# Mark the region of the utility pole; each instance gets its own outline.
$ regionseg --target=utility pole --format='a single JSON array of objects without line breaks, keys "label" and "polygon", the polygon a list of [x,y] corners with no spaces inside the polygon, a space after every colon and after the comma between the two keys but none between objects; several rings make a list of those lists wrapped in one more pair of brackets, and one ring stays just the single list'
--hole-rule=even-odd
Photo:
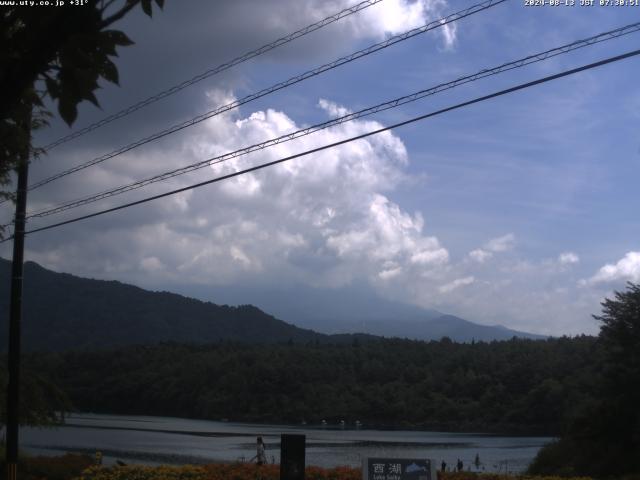
[{"label": "utility pole", "polygon": [[29,149],[31,138],[31,109],[29,108],[26,115],[24,126],[26,133],[25,139],[26,143],[18,159],[17,176],[16,206],[14,224],[10,309],[8,363],[9,378],[7,390],[6,449],[7,480],[17,480],[19,422],[20,361],[20,346],[21,342],[20,331],[22,311],[23,263],[24,252],[25,220],[27,196],[27,186],[29,155]]}]

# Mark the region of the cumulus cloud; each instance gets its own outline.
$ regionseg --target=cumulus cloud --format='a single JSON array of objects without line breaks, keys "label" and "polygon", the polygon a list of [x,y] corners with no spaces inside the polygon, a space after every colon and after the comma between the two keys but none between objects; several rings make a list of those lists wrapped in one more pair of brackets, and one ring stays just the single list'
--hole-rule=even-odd
[{"label": "cumulus cloud", "polygon": [[318,106],[326,112],[333,117],[340,117],[348,115],[348,114],[353,113],[348,109],[335,103],[325,99],[319,99]]},{"label": "cumulus cloud", "polygon": [[397,266],[393,267],[391,267],[383,270],[378,273],[379,278],[382,280],[390,280],[394,278],[399,276],[402,272],[402,268]]},{"label": "cumulus cloud", "polygon": [[[117,227],[109,227],[109,219],[82,228],[83,235],[65,237],[64,241],[34,245],[30,257],[51,267],[94,275],[108,270],[100,259],[109,258],[109,271],[129,272],[133,275],[153,272],[157,282],[181,278],[183,282],[229,284],[250,277],[252,281],[270,282],[275,277],[315,284],[336,286],[358,279],[371,282],[392,280],[402,274],[428,271],[448,262],[449,254],[437,238],[424,232],[424,221],[420,213],[408,213],[385,195],[407,180],[404,171],[409,159],[403,142],[391,132],[374,136],[254,173],[239,176],[221,183],[157,202],[139,210],[130,210],[126,216],[134,226],[130,231]],[[284,112],[268,109],[242,116],[238,112],[223,115],[197,127],[182,144],[171,144],[150,154],[158,168],[176,158],[194,161],[297,130],[301,126]],[[379,128],[381,124],[367,119],[338,126],[246,156],[214,165],[185,178],[179,177],[151,188],[162,192],[199,179],[229,174],[256,164],[276,159]],[[123,176],[128,162],[119,165],[106,163],[95,169],[106,174],[96,176],[96,181]],[[318,106],[329,115],[341,114],[346,108],[324,99]],[[207,96],[212,103],[232,100],[228,92],[216,91]],[[94,251],[101,248],[102,254],[94,257]],[[90,188],[104,189],[94,184]],[[137,195],[149,195],[141,190]],[[83,250],[83,255],[71,254]]]},{"label": "cumulus cloud", "polygon": [[[510,233],[491,239],[467,256],[475,261],[456,260],[438,237],[428,230],[421,212],[408,212],[390,198],[391,193],[408,180],[404,171],[410,160],[402,140],[390,131],[385,133],[196,190],[96,221],[72,225],[62,234],[34,238],[29,244],[29,258],[55,269],[93,277],[116,278],[149,286],[169,284],[234,285],[271,285],[276,278],[279,285],[301,284],[334,288],[351,284],[365,284],[388,298],[452,312],[484,323],[501,323],[526,330],[545,331],[537,320],[554,318],[553,326],[568,332],[585,330],[582,317],[588,322],[597,302],[587,295],[581,306],[565,310],[562,302],[570,302],[562,269],[555,269],[499,254],[516,248],[515,234]],[[170,165],[178,158],[191,162],[300,129],[299,123],[284,111],[265,109],[242,115],[236,112],[223,115],[197,127],[181,142],[168,143],[149,154],[159,168]],[[229,173],[379,128],[379,122],[360,120],[335,127],[243,157],[208,167],[186,178],[176,177],[167,183],[151,187],[153,193]],[[106,163],[98,167],[95,182],[121,180],[131,165],[130,177],[137,176],[136,166],[146,158],[126,157],[122,165]],[[348,109],[327,99],[317,105],[328,116],[338,115]],[[211,103],[234,100],[229,92],[215,91],[208,96]],[[572,263],[578,256],[567,251],[558,257],[558,262]],[[561,311],[566,323],[554,319]]]},{"label": "cumulus cloud", "polygon": [[627,253],[624,257],[614,264],[607,264],[600,268],[597,273],[587,280],[582,281],[582,285],[593,285],[603,283],[607,283],[619,281],[625,281],[640,282],[640,252],[636,251],[632,251]]},{"label": "cumulus cloud", "polygon": [[[257,2],[250,0],[238,0],[227,2],[218,2],[215,9],[210,8],[209,3],[202,0],[202,5],[189,9],[174,8],[168,5],[165,12],[178,19],[179,37],[192,45],[195,50],[223,51],[223,60],[229,60],[243,51],[251,50],[336,13],[357,3],[349,0],[264,0]],[[320,58],[342,51],[357,42],[366,41],[380,41],[390,36],[399,34],[445,16],[453,11],[446,0],[385,0],[346,17],[335,23],[268,55],[273,58],[294,60]],[[437,28],[436,33],[446,49],[454,47],[457,37],[457,25],[453,23]],[[145,33],[160,36],[158,32],[147,26]],[[204,39],[206,43],[205,49],[201,44]]]},{"label": "cumulus cloud", "polygon": [[507,325],[512,328],[544,334],[560,334],[597,333],[597,326],[590,315],[599,312],[599,303],[602,299],[602,292],[591,289],[578,289],[570,269],[557,267],[555,263],[545,259],[535,261],[523,258],[515,248],[511,255],[494,255],[489,263],[450,260],[448,264],[434,271],[431,275],[414,279],[411,285],[405,284],[405,288],[410,289],[415,303],[484,323]]},{"label": "cumulus cloud", "polygon": [[440,246],[438,240],[434,237],[426,237],[422,235],[423,220],[420,214],[412,216],[402,212],[398,205],[392,203],[384,196],[377,194],[371,198],[366,216],[361,218],[355,227],[339,233],[328,235],[326,245],[337,253],[339,257],[344,258],[348,257],[360,259],[365,258],[372,262],[405,261],[421,265],[438,264],[448,261],[448,252]]},{"label": "cumulus cloud", "polygon": [[[359,18],[353,18],[348,22],[358,36],[368,36],[374,34],[380,39],[390,35],[394,35],[423,25],[428,22],[444,15],[447,7],[447,2],[443,0],[419,0],[415,1],[399,0],[386,0],[375,7],[365,10]],[[441,34],[446,48],[451,48],[456,42],[456,24],[450,24],[441,27]]]},{"label": "cumulus cloud", "polygon": [[140,262],[140,269],[149,273],[154,274],[162,270],[164,266],[161,260],[154,256],[149,257],[144,257]]},{"label": "cumulus cloud", "polygon": [[461,287],[474,283],[475,279],[473,276],[467,276],[469,277],[460,278],[453,280],[453,281],[439,287],[440,293],[448,293]]},{"label": "cumulus cloud", "polygon": [[491,239],[485,246],[485,249],[491,252],[502,252],[507,251],[513,249],[515,242],[515,234],[510,233],[503,236]]},{"label": "cumulus cloud", "polygon": [[513,249],[515,242],[515,235],[511,233],[491,239],[481,248],[475,249],[468,253],[469,258],[478,263],[483,263],[493,257],[494,253],[498,253],[507,251]]},{"label": "cumulus cloud", "polygon": [[[636,259],[626,257],[597,271],[586,288],[578,289],[574,273],[581,259],[572,251],[545,252],[546,261],[519,256],[514,232],[474,244],[478,248],[458,254],[420,213],[406,209],[395,194],[407,179],[409,157],[401,138],[390,132],[274,167],[142,206],[29,237],[28,258],[55,269],[98,278],[113,278],[150,287],[173,285],[236,285],[301,284],[336,288],[347,284],[367,284],[386,297],[454,313],[482,323],[500,323],[521,329],[549,333],[575,333],[588,331],[602,295],[598,288],[612,279],[638,279]],[[102,104],[115,109],[139,101],[141,92],[154,92],[181,81],[185,75],[195,74],[355,3],[347,0],[236,0],[187,10],[171,3],[155,21],[135,25],[137,48],[124,50],[119,63],[125,87],[109,98],[109,86],[101,91]],[[66,150],[57,150],[32,173],[45,176],[103,153],[94,143],[124,145],[123,136],[141,136],[169,117],[179,119],[235,100],[232,92],[254,91],[275,76],[301,71],[392,35],[424,24],[458,8],[441,0],[388,0],[206,82],[166,100],[174,116],[159,107],[129,118],[126,128],[111,132],[113,144],[104,139],[108,128],[79,140]],[[76,178],[30,194],[30,206],[36,208],[64,200],[69,192],[78,197],[291,132],[316,119],[294,102],[301,91],[289,90],[213,119],[162,142],[134,151],[83,173],[81,183]],[[106,207],[228,173],[378,128],[381,124],[363,120],[320,132],[305,138],[212,167],[102,203]],[[317,102],[321,112],[330,117],[343,115],[368,100],[354,97],[353,105],[341,105],[323,97]],[[454,23],[435,30],[428,40],[452,48],[457,40]],[[320,89],[309,95],[312,102],[328,93]],[[269,75],[251,77],[252,68]],[[213,89],[203,102],[202,89]],[[166,69],[167,57],[174,67]],[[44,225],[34,219],[32,227]]]},{"label": "cumulus cloud", "polygon": [[[503,252],[515,250],[517,240],[513,232],[494,238],[457,260],[429,228],[420,212],[408,212],[390,194],[408,180],[405,171],[409,158],[402,140],[392,132],[385,133],[135,208],[30,239],[28,257],[50,268],[98,278],[115,278],[151,287],[177,284],[269,286],[274,283],[335,288],[347,285],[367,285],[388,298],[454,313],[475,321],[505,324],[519,329],[547,333],[575,333],[589,330],[600,296],[584,290],[576,301],[567,277],[569,269],[557,268],[558,264],[576,264],[578,256],[566,250],[555,260],[536,263]],[[198,126],[181,142],[167,143],[146,154],[125,155],[122,163],[102,163],[87,188],[101,190],[110,182],[140,176],[139,163],[152,159],[158,169],[174,165],[177,157],[188,163],[300,129],[300,124],[285,111],[266,109],[243,114],[233,111]],[[379,122],[362,119],[210,167],[133,194],[144,196],[229,173],[379,128]],[[348,109],[325,99],[317,105],[329,117]],[[229,92],[215,91],[208,96],[211,103],[234,100]],[[34,192],[34,208],[48,196]]]},{"label": "cumulus cloud", "polygon": [[473,260],[480,263],[484,263],[487,260],[493,256],[493,254],[492,253],[482,249],[476,249],[470,252],[469,253],[469,257]]},{"label": "cumulus cloud", "polygon": [[579,263],[579,256],[576,254],[572,252],[563,252],[565,253],[561,253],[558,257],[558,263],[561,265],[570,265]]}]

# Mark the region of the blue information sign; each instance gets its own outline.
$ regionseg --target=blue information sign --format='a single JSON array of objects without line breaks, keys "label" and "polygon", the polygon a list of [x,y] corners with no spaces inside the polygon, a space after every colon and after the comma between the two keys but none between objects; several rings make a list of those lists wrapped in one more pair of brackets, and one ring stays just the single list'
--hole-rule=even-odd
[{"label": "blue information sign", "polygon": [[363,459],[363,480],[437,480],[435,463],[429,459],[397,458],[379,458],[371,457]]}]

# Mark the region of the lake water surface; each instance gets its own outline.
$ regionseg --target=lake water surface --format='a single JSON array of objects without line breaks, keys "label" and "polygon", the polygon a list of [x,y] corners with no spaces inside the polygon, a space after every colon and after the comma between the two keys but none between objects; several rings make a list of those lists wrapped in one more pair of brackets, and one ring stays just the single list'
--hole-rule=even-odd
[{"label": "lake water surface", "polygon": [[354,429],[331,426],[296,426],[248,424],[163,417],[75,414],[68,418],[65,426],[43,429],[21,427],[20,440],[22,448],[34,454],[54,455],[66,452],[79,452],[93,454],[99,449],[104,455],[105,463],[112,463],[119,459],[127,463],[163,464],[208,463],[219,461],[245,461],[255,455],[255,441],[258,434],[264,437],[269,461],[279,462],[279,443],[281,433],[306,435],[306,464],[329,467],[341,465],[361,466],[362,459],[369,456],[431,458],[439,465],[443,460],[452,467],[458,458],[462,459],[466,469],[477,470],[472,464],[477,453],[481,462],[480,471],[503,472],[519,472],[524,470],[542,446],[552,439],[545,437],[516,437],[476,434],[460,434],[418,431]]}]

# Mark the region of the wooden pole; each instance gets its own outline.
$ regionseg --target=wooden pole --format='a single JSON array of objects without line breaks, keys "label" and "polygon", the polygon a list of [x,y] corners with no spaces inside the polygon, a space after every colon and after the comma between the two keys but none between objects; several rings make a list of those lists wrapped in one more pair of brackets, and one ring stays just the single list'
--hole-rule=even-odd
[{"label": "wooden pole", "polygon": [[20,359],[22,303],[25,217],[27,196],[27,186],[29,155],[31,116],[29,111],[25,124],[25,129],[27,129],[26,144],[20,156],[17,171],[18,178],[17,183],[14,229],[11,286],[9,334],[8,367],[9,378],[7,390],[6,449],[7,480],[16,480],[17,474],[19,430]]}]

